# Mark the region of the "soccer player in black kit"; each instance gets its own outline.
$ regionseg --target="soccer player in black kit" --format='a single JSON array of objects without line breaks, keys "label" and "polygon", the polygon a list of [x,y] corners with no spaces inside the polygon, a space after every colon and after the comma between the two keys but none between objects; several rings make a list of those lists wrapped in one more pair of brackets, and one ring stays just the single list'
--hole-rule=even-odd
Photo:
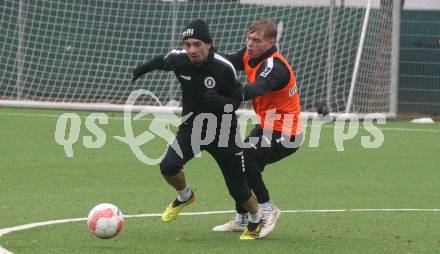
[{"label": "soccer player in black kit", "polygon": [[[185,50],[171,50],[168,54],[159,56],[133,70],[133,81],[148,72],[155,70],[173,71],[181,84],[182,94],[182,116],[190,116],[180,125],[175,138],[169,146],[166,154],[160,164],[160,170],[165,180],[176,189],[178,196],[166,209],[162,215],[162,221],[169,222],[176,219],[182,208],[192,203],[196,197],[186,182],[183,170],[183,166],[199,152],[193,150],[194,144],[212,155],[220,167],[230,194],[237,204],[241,204],[249,213],[249,223],[240,238],[242,240],[250,240],[259,238],[259,234],[264,225],[262,221],[262,212],[253,194],[247,185],[244,169],[243,151],[237,146],[235,139],[237,128],[237,122],[235,111],[239,106],[242,100],[241,85],[237,79],[237,75],[233,65],[224,57],[216,52],[213,47],[207,24],[201,20],[195,20],[187,25],[182,34]],[[217,124],[215,130],[209,129],[203,120],[207,114],[215,116]],[[212,136],[212,143],[206,144],[200,140],[208,140]],[[173,147],[177,146],[181,151],[180,155]],[[229,119],[229,121],[222,121],[222,119]]]}]

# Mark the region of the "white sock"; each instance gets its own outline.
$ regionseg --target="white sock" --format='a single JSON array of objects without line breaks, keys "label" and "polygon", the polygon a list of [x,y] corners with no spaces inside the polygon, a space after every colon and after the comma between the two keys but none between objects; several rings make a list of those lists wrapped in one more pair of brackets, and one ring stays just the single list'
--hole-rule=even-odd
[{"label": "white sock", "polygon": [[273,210],[273,207],[271,201],[269,200],[270,201],[260,204],[261,209],[265,211],[269,211]]},{"label": "white sock", "polygon": [[260,221],[262,217],[262,210],[260,207],[257,212],[257,213],[254,214],[250,213],[249,214],[249,222],[253,223],[257,223],[260,222]]},{"label": "white sock", "polygon": [[188,186],[186,186],[183,190],[177,191],[178,193],[178,197],[177,197],[180,202],[182,202],[186,201],[190,199],[192,195],[192,191],[190,187]]},{"label": "white sock", "polygon": [[248,220],[248,213],[236,213],[235,216],[235,222],[238,224],[247,224]]}]

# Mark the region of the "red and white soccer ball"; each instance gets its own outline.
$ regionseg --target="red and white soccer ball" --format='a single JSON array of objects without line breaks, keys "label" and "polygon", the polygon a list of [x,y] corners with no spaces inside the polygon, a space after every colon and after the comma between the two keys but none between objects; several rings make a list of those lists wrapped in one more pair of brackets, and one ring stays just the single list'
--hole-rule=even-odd
[{"label": "red and white soccer ball", "polygon": [[122,212],[115,205],[106,203],[102,203],[94,207],[89,213],[87,222],[89,230],[96,236],[103,239],[111,238],[115,236],[122,230],[124,223],[124,218]]}]

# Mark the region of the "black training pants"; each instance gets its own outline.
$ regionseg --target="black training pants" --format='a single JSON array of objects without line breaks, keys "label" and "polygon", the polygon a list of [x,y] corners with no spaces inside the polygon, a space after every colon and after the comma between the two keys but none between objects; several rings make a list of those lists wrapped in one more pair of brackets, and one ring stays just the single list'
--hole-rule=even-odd
[{"label": "black training pants", "polygon": [[[220,168],[229,192],[237,204],[242,204],[251,197],[251,192],[246,180],[244,172],[244,166],[243,151],[235,143],[235,131],[231,131],[231,135],[229,137],[228,147],[218,147],[218,137],[209,145],[200,146],[201,151],[205,150],[213,156]],[[191,144],[191,130],[181,128],[177,133],[175,139],[171,142],[177,142],[181,150],[183,156],[182,157],[169,145],[167,152],[160,165],[161,173],[164,175],[169,176],[176,175],[181,169],[182,171],[184,165],[195,156]]]},{"label": "black training pants", "polygon": [[[249,143],[249,139],[252,137],[258,138],[258,142],[250,147],[244,149],[244,154],[246,174],[247,181],[251,189],[255,194],[259,203],[264,203],[270,201],[269,192],[262,178],[262,173],[266,165],[276,162],[294,153],[298,150],[303,138],[302,134],[290,137],[282,134],[276,131],[272,132],[271,138],[266,136],[263,129],[257,124],[245,140],[245,143]],[[283,144],[282,139],[289,139],[290,142],[297,144],[295,147],[287,147]],[[236,210],[240,213],[246,213],[246,210],[236,203]]]}]

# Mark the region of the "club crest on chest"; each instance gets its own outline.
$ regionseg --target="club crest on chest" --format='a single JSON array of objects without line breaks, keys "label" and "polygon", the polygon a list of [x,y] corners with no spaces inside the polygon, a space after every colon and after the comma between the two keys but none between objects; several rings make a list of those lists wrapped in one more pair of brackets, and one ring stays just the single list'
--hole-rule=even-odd
[{"label": "club crest on chest", "polygon": [[216,83],[214,78],[210,76],[209,76],[205,78],[204,81],[204,85],[208,88],[210,89],[215,87]]}]

